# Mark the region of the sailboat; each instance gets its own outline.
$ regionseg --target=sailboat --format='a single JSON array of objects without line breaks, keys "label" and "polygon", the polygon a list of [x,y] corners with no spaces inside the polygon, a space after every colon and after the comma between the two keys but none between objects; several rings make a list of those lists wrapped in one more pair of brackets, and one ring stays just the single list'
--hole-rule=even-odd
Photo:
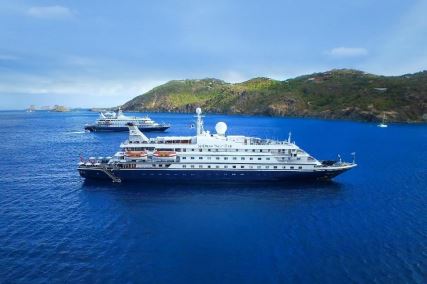
[{"label": "sailboat", "polygon": [[381,123],[377,125],[378,127],[383,128],[387,128],[388,126],[386,123],[385,113],[383,113],[383,118]]}]

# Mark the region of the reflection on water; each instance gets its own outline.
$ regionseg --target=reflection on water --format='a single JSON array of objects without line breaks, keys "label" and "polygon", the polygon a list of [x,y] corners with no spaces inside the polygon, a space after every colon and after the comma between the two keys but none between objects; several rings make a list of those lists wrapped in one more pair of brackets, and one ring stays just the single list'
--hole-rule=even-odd
[{"label": "reflection on water", "polygon": [[236,198],[284,199],[289,200],[293,199],[298,200],[305,199],[328,198],[335,198],[343,193],[344,185],[338,182],[333,181],[305,182],[289,182],[285,183],[281,182],[259,183],[254,182],[248,183],[234,183],[230,182],[214,183],[203,183],[191,184],[182,182],[173,184],[167,183],[157,183],[129,182],[118,184],[107,181],[101,181],[85,180],[82,184],[82,189],[89,194],[92,192],[107,192],[112,195],[125,195],[128,200],[132,195],[137,199],[142,198],[176,198],[192,196],[208,196],[212,200],[218,198],[218,202],[223,202],[224,198],[236,201]]}]

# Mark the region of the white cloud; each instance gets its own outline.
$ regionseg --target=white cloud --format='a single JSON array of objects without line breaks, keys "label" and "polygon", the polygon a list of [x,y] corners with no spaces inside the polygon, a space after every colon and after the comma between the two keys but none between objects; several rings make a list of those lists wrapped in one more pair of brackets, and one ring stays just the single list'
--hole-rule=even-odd
[{"label": "white cloud", "polygon": [[54,6],[35,6],[28,9],[27,12],[28,15],[36,18],[49,19],[64,19],[69,18],[73,16],[73,12],[68,8],[63,6],[56,5]]},{"label": "white cloud", "polygon": [[346,57],[359,57],[368,55],[368,51],[366,48],[356,47],[335,47],[337,48],[333,48],[326,53],[330,55],[330,56],[337,57],[341,57],[339,58]]}]

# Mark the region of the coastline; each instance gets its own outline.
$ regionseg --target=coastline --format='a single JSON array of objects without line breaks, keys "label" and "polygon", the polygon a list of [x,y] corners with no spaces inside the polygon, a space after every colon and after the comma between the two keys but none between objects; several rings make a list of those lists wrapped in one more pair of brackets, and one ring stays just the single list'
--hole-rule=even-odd
[{"label": "coastline", "polygon": [[[354,122],[365,123],[378,123],[382,120],[375,120],[357,119],[345,117],[328,117],[312,115],[276,115],[272,114],[252,113],[244,113],[240,112],[236,113],[230,112],[216,112],[206,111],[205,114],[216,115],[226,115],[246,117],[270,117],[277,118],[300,119],[312,119],[330,121]],[[85,111],[89,112],[98,113],[102,111],[112,111],[117,109],[117,107],[112,107],[110,108],[96,108],[96,110],[92,110],[95,108],[85,108],[71,109],[66,112],[57,112],[53,111],[41,110],[34,111],[35,113],[40,112],[65,113],[72,113]],[[193,113],[190,111],[176,111],[154,110],[126,110],[125,112],[131,113],[148,114],[159,114],[163,113],[180,114],[186,114],[190,115]],[[422,125],[427,124],[427,120],[423,121],[411,121],[391,120],[386,121],[391,124],[414,125]],[[2,109],[0,112],[26,112],[26,109]]]}]

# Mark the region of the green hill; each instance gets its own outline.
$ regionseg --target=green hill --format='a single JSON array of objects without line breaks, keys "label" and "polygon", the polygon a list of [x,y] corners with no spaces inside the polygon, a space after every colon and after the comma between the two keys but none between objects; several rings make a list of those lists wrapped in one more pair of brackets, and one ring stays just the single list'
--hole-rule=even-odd
[{"label": "green hill", "polygon": [[350,119],[368,121],[377,121],[385,113],[389,121],[402,122],[418,122],[427,121],[427,71],[399,76],[381,76],[365,73],[360,71],[343,69],[320,73],[316,73],[282,81],[273,80],[268,78],[256,78],[240,83],[232,84],[216,79],[189,80],[171,81],[155,88],[127,102],[122,106],[123,110],[130,111],[193,112],[196,107],[202,107],[205,112],[270,115],[279,116],[301,116],[340,119]]}]

